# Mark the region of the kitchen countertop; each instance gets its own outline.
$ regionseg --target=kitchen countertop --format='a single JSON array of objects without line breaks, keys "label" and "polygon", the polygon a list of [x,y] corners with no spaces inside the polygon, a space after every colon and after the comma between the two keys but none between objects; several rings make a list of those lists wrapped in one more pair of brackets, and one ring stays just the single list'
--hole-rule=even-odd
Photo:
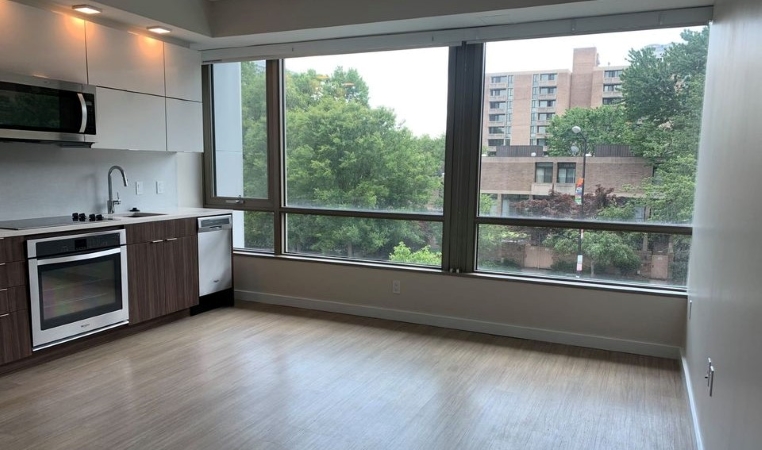
[{"label": "kitchen countertop", "polygon": [[21,230],[0,230],[0,238],[32,235],[39,234],[78,231],[109,227],[116,227],[139,223],[188,218],[192,218],[217,215],[228,214],[232,213],[232,210],[199,208],[172,208],[168,209],[153,209],[140,212],[153,213],[160,213],[160,215],[145,217],[126,217],[131,212],[122,212],[111,215],[114,220],[107,220],[95,222],[87,222],[68,225]]}]

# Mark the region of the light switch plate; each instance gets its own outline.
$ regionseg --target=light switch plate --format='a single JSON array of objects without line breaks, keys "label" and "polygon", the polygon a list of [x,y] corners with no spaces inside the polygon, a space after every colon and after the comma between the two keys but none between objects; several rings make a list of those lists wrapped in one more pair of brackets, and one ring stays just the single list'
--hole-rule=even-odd
[{"label": "light switch plate", "polygon": [[163,194],[164,192],[164,182],[162,181],[156,181],[156,193],[159,194]]},{"label": "light switch plate", "polygon": [[136,181],[135,184],[136,195],[142,195],[143,193],[143,182],[141,181]]}]

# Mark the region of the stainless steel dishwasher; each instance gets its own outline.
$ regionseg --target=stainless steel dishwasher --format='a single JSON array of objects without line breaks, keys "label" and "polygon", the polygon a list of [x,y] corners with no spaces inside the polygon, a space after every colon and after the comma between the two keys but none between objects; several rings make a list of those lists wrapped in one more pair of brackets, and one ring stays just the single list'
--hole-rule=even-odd
[{"label": "stainless steel dishwasher", "polygon": [[232,248],[232,214],[218,216],[204,217],[198,219],[198,245],[199,275],[199,305],[191,310],[192,315],[218,307],[233,305]]}]

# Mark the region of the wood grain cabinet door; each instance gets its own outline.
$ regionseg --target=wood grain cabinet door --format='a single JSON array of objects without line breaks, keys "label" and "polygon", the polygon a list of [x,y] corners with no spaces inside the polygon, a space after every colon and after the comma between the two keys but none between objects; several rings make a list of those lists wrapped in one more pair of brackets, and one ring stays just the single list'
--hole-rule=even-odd
[{"label": "wood grain cabinet door", "polygon": [[0,365],[14,361],[32,355],[30,323],[28,310],[21,310],[4,314],[0,314]]},{"label": "wood grain cabinet door", "polygon": [[135,324],[167,314],[165,304],[165,290],[164,285],[166,278],[164,268],[164,241],[127,245],[129,289],[130,324]]},{"label": "wood grain cabinet door", "polygon": [[168,313],[174,312],[189,308],[198,304],[199,297],[198,278],[198,264],[197,235],[166,240],[163,246],[165,252],[165,273],[166,301]]}]

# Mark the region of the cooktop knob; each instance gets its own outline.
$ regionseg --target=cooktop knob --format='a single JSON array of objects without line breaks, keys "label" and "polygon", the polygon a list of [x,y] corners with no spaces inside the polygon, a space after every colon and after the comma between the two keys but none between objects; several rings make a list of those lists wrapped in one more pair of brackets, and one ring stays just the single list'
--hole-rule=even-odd
[{"label": "cooktop knob", "polygon": [[91,221],[95,221],[96,219],[96,215],[94,214],[89,214],[88,218],[90,222]]},{"label": "cooktop knob", "polygon": [[71,214],[72,218],[73,221],[77,221],[79,217],[79,213],[76,212]]},{"label": "cooktop knob", "polygon": [[81,221],[86,221],[87,217],[85,213],[80,213],[78,216],[78,220]]}]

